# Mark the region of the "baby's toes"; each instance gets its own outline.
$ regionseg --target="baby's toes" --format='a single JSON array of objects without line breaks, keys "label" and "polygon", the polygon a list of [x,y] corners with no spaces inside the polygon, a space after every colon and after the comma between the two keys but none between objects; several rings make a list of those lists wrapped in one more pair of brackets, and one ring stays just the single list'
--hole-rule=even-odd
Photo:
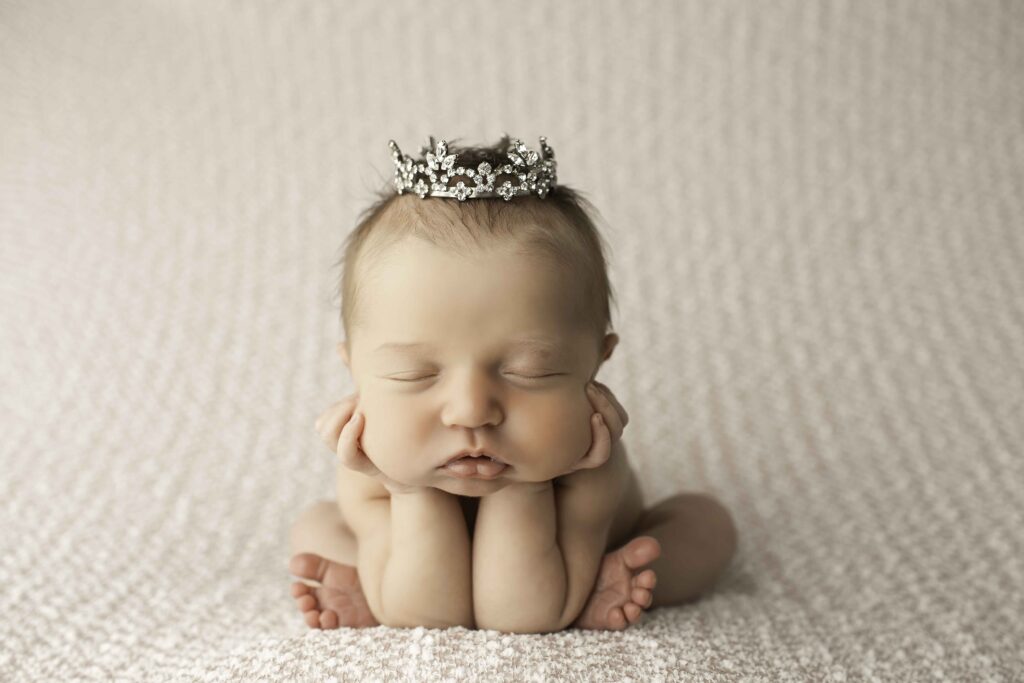
[{"label": "baby's toes", "polygon": [[661,554],[661,546],[656,537],[644,535],[646,536],[639,536],[633,539],[623,547],[624,554],[623,558],[630,569],[637,569],[656,560]]},{"label": "baby's toes", "polygon": [[656,575],[653,569],[648,569],[639,573],[632,578],[632,583],[634,587],[647,588],[645,589],[652,590],[656,585],[657,580]]},{"label": "baby's toes", "polygon": [[642,608],[646,608],[650,607],[653,597],[651,592],[644,588],[633,588],[631,594],[632,601]]},{"label": "baby's toes", "polygon": [[319,622],[321,628],[326,629],[334,629],[338,627],[339,623],[338,615],[332,610],[328,609],[323,611],[320,615]]},{"label": "baby's toes", "polygon": [[314,595],[305,595],[296,599],[296,603],[300,611],[305,613],[318,607],[318,602]]},{"label": "baby's toes", "polygon": [[625,614],[623,613],[623,609],[619,607],[614,607],[608,611],[608,627],[612,630],[621,630],[628,626],[628,621]]},{"label": "baby's toes", "polygon": [[300,598],[310,593],[312,589],[311,587],[302,583],[296,582],[291,584],[291,595],[295,598]]},{"label": "baby's toes", "polygon": [[623,611],[630,624],[632,624],[639,620],[643,610],[640,606],[633,602],[627,602],[622,608]]},{"label": "baby's toes", "polygon": [[294,577],[311,580],[316,582],[321,583],[329,565],[327,560],[321,556],[313,553],[300,553],[293,556],[289,561],[288,570]]},{"label": "baby's toes", "polygon": [[320,628],[320,612],[314,608],[313,610],[305,611],[304,616],[305,623],[311,628]]}]

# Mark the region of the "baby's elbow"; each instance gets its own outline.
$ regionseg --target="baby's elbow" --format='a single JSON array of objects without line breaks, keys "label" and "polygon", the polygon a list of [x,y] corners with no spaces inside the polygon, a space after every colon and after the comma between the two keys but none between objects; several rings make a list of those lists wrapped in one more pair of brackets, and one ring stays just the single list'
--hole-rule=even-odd
[{"label": "baby's elbow", "polygon": [[539,634],[554,633],[563,630],[557,623],[535,623],[521,622],[514,624],[505,624],[482,622],[477,621],[477,630],[491,630],[508,634]]},{"label": "baby's elbow", "polygon": [[460,618],[438,618],[427,616],[403,616],[387,615],[382,618],[377,618],[380,625],[393,628],[415,628],[420,627],[434,629],[446,629],[460,626],[471,630],[477,628],[475,621],[472,617]]},{"label": "baby's elbow", "polygon": [[474,619],[478,630],[490,630],[513,634],[540,634],[557,632],[563,630],[558,615],[554,615],[539,613],[531,614],[526,611],[519,611],[518,613],[493,615],[476,613]]},{"label": "baby's elbow", "polygon": [[436,605],[415,605],[406,603],[393,606],[387,606],[379,617],[375,611],[374,616],[381,625],[396,628],[413,628],[420,627],[436,629],[444,629],[462,626],[467,629],[476,629],[475,619],[471,603],[464,601],[460,604],[452,600],[447,604],[442,606]]}]

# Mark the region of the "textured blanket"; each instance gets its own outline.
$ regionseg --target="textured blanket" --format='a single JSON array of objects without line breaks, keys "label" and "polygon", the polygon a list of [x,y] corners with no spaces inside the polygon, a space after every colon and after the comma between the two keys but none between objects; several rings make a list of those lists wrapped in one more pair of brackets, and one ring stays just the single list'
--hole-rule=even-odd
[{"label": "textured blanket", "polygon": [[[0,681],[239,681],[425,680],[538,681],[1023,680],[1024,611],[1024,2],[975,1],[462,3],[376,2],[0,2]],[[316,414],[353,388],[332,348],[340,336],[335,289],[337,250],[375,188],[391,179],[388,138],[413,151],[430,135],[491,143],[505,131],[534,144],[544,134],[557,152],[560,181],[584,191],[601,211],[618,305],[612,312],[622,342],[600,375],[631,413],[625,434],[649,503],[680,491],[709,491],[733,511],[741,535],[738,556],[713,593],[692,605],[655,609],[626,631],[514,635],[462,629],[307,629],[289,593],[287,530],[304,506],[333,495],[332,458],[311,427]]]}]

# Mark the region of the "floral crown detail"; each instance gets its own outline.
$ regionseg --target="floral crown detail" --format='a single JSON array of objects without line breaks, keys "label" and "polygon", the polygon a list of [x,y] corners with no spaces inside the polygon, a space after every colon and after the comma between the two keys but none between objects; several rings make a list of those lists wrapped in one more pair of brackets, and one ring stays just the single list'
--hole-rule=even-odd
[{"label": "floral crown detail", "polygon": [[[480,162],[475,169],[458,165],[457,154],[449,154],[447,141],[442,139],[435,142],[431,135],[427,144],[421,148],[421,158],[417,159],[403,154],[393,139],[388,142],[395,166],[394,184],[399,195],[409,190],[424,199],[428,196],[457,198],[460,202],[472,198],[501,197],[507,201],[516,196],[535,194],[543,199],[556,182],[556,164],[552,148],[547,145],[546,137],[539,137],[541,153],[529,149],[519,139],[511,138],[507,151],[508,162],[494,169],[487,161]],[[463,176],[469,181],[461,179],[456,183],[450,181]],[[501,175],[506,178],[496,182]]]}]

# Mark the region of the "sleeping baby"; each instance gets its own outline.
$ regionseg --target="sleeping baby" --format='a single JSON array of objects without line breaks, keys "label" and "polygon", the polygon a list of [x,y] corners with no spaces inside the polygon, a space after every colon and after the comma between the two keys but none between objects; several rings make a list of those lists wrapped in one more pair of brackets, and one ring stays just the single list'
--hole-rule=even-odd
[{"label": "sleeping baby", "polygon": [[610,329],[610,289],[602,240],[592,220],[593,207],[574,190],[556,183],[554,154],[542,136],[539,153],[507,135],[491,147],[451,147],[430,137],[424,158],[412,159],[390,141],[396,180],[362,216],[346,242],[340,287],[345,338],[336,349],[355,382],[355,392],[324,411],[315,427],[337,458],[337,500],[317,502],[300,515],[290,532],[292,593],[309,627],[467,627],[518,633],[547,633],[569,628],[620,630],[638,622],[647,608],[685,603],[708,591],[732,559],[738,538],[730,513],[711,496],[684,492],[646,508],[621,436],[629,417],[612,391],[594,378],[620,340]]}]

